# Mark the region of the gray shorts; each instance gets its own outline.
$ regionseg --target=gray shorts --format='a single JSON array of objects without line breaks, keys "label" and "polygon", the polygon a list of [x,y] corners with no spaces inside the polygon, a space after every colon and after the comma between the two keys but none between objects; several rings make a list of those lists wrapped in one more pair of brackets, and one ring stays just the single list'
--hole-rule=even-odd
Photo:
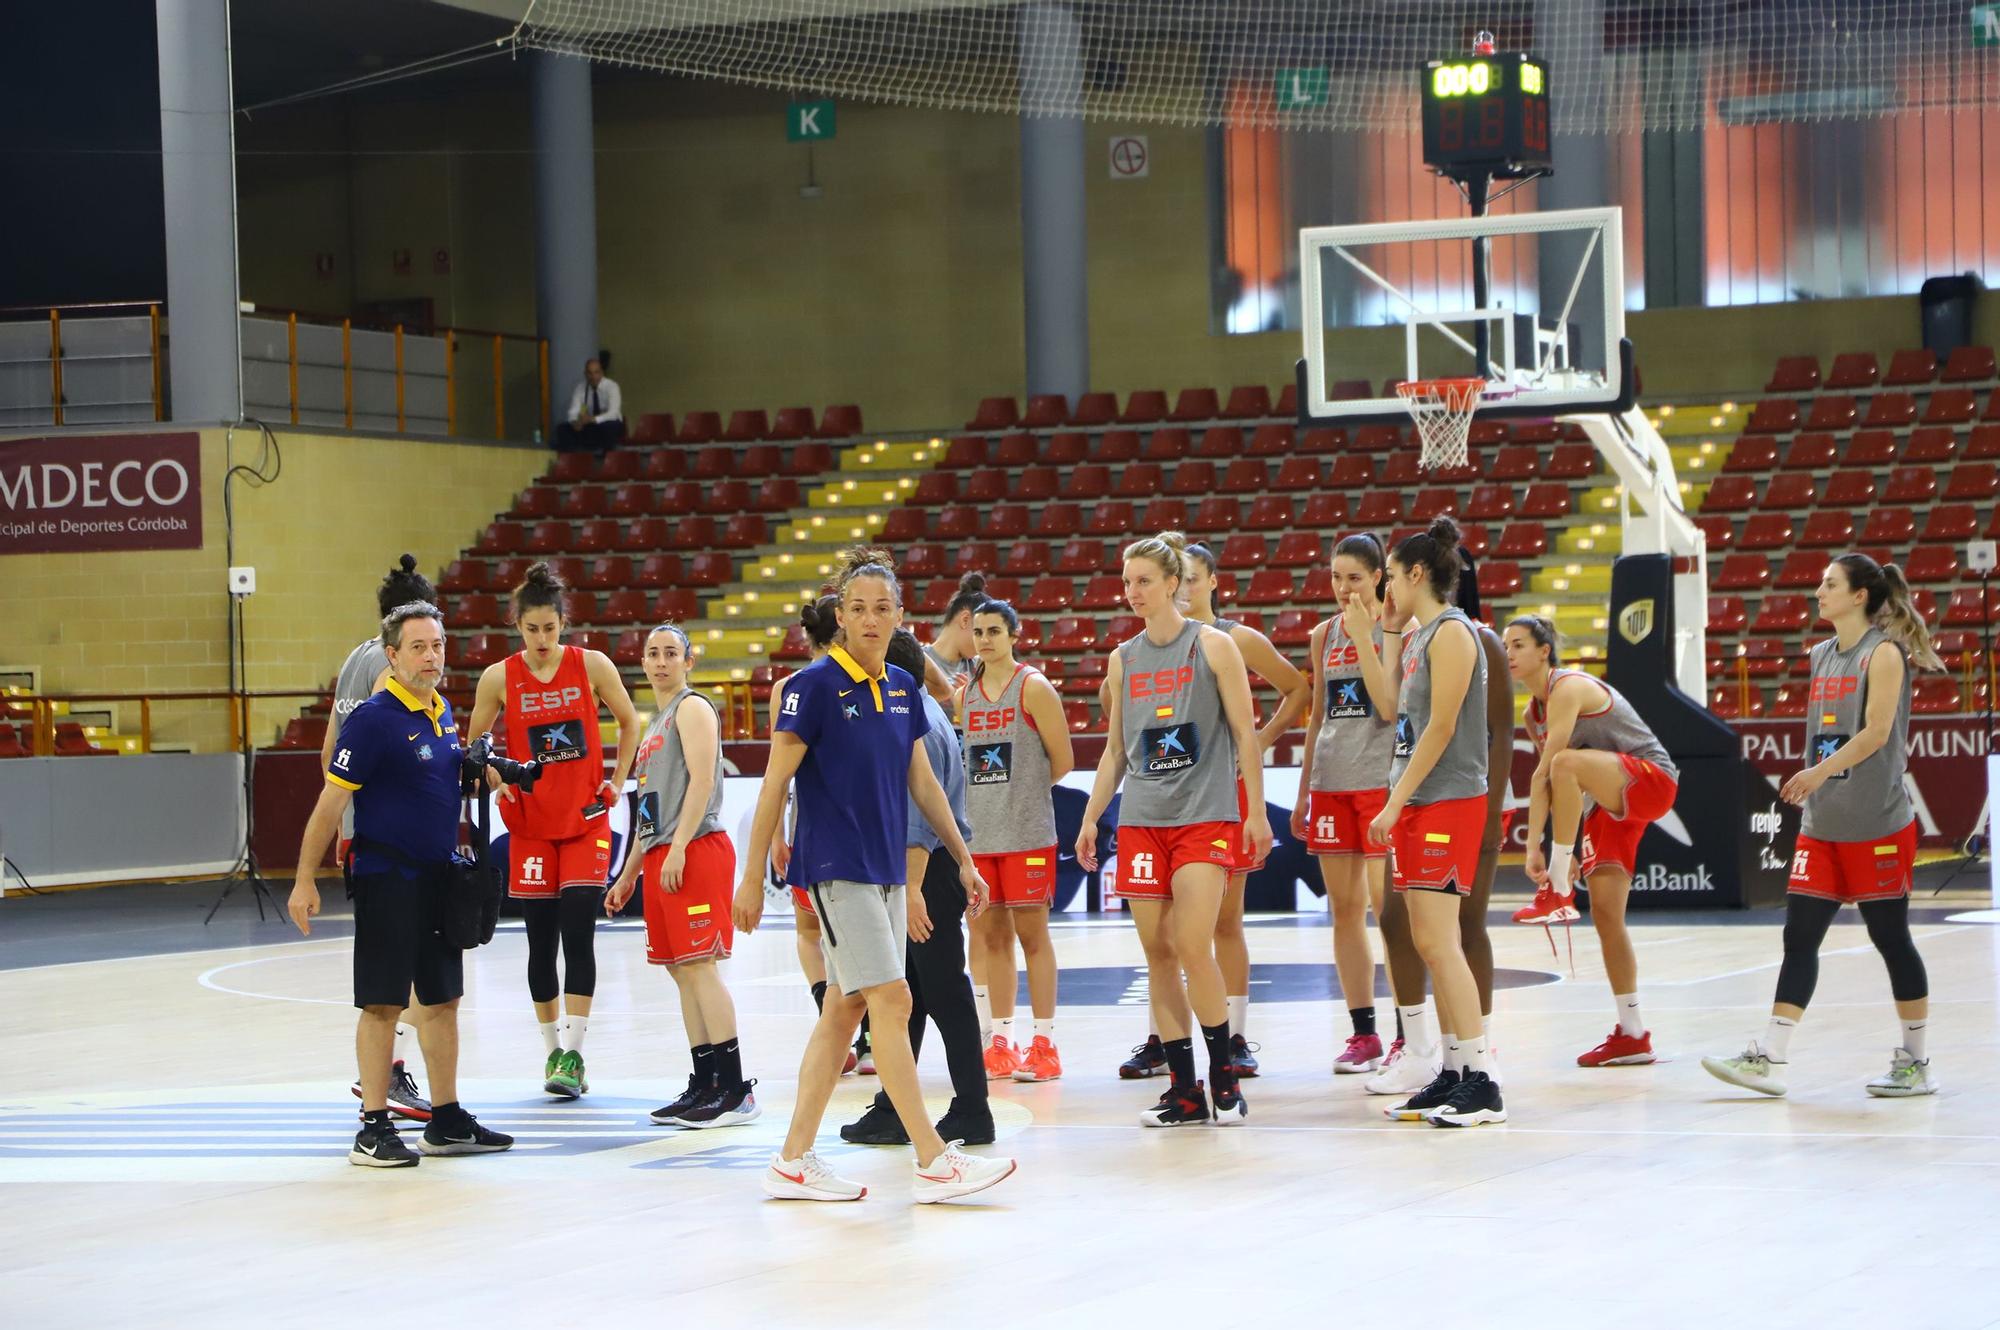
[{"label": "gray shorts", "polygon": [[868,988],[904,979],[907,932],[906,889],[902,883],[892,886],[841,880],[816,883],[809,890],[821,927],[821,946],[830,979],[843,994],[852,996]]}]

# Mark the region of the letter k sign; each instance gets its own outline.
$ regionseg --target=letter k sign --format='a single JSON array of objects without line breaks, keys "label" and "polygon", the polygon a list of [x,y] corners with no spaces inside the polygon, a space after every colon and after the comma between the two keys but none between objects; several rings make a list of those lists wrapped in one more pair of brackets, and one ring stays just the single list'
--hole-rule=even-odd
[{"label": "letter k sign", "polygon": [[787,140],[793,142],[810,142],[830,140],[835,137],[837,125],[835,105],[830,99],[808,102],[793,103],[787,107]]}]

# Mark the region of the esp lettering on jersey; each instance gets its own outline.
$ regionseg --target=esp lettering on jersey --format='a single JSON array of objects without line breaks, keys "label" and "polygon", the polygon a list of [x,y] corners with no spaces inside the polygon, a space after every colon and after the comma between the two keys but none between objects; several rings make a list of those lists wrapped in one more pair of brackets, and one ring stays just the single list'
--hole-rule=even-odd
[{"label": "esp lettering on jersey", "polygon": [[1014,707],[982,707],[969,705],[966,710],[966,727],[968,735],[1004,731],[1011,728],[1015,721],[1016,711]]},{"label": "esp lettering on jersey", "polygon": [[1855,694],[1860,688],[1861,679],[1857,676],[1826,676],[1813,678],[1809,686],[1809,702],[1837,702]]},{"label": "esp lettering on jersey", "polygon": [[526,717],[576,706],[583,701],[583,691],[574,685],[558,689],[552,688],[544,689],[524,688],[520,690],[517,699],[520,713]]},{"label": "esp lettering on jersey", "polygon": [[970,746],[968,784],[976,786],[994,785],[1011,782],[1013,744],[1010,740],[996,743],[975,743]]},{"label": "esp lettering on jersey", "polygon": [[1128,696],[1135,700],[1153,699],[1163,703],[1170,703],[1177,694],[1192,684],[1194,676],[1193,666],[1189,664],[1177,668],[1133,673],[1127,678]]}]

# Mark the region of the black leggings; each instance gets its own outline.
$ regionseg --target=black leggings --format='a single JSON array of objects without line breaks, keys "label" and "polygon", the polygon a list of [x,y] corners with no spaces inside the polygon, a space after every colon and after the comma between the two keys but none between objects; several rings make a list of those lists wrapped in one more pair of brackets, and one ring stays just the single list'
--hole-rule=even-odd
[{"label": "black leggings", "polygon": [[[555,1002],[560,992],[581,996],[594,996],[596,977],[594,946],[595,923],[602,904],[603,889],[579,885],[562,891],[554,898],[523,900],[522,907],[528,942],[527,974],[531,1000],[537,1003]],[[565,965],[563,980],[558,983],[557,950],[559,942]]]},{"label": "black leggings", "polygon": [[[1787,913],[1783,933],[1783,956],[1774,1001],[1804,1008],[1809,1004],[1817,984],[1820,946],[1840,907],[1840,902],[1792,892],[1787,899]],[[1909,901],[1906,897],[1857,903],[1870,938],[1888,968],[1894,1000],[1899,1002],[1914,1001],[1928,997],[1927,974],[1911,934],[1908,919]]]},{"label": "black leggings", "polygon": [[[973,1111],[987,1108],[988,1088],[975,1003],[966,971],[965,940],[961,920],[967,905],[956,862],[942,850],[932,853],[921,888],[933,930],[927,942],[908,941],[906,952],[906,977],[913,998],[908,1038],[914,1055],[920,1053],[926,1019],[938,1026],[954,1091],[953,1107]],[[879,1090],[875,1101],[885,1109],[890,1107],[886,1093]]]}]

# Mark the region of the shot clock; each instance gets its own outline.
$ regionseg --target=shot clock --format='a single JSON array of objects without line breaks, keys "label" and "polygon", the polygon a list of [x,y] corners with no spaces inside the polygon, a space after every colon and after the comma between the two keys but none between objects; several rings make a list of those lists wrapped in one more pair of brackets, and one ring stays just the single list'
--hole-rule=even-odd
[{"label": "shot clock", "polygon": [[1432,62],[1422,72],[1421,106],[1424,162],[1450,176],[1476,171],[1498,177],[1539,172],[1550,165],[1548,73],[1544,64],[1519,51]]}]

